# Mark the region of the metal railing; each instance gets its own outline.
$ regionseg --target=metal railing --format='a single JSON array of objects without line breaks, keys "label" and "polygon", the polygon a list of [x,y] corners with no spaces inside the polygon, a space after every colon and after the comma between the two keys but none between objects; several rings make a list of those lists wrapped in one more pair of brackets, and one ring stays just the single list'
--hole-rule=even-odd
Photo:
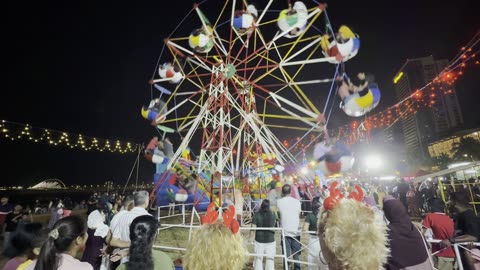
[{"label": "metal railing", "polygon": [[[466,247],[473,246],[478,247],[480,246],[480,242],[467,242],[463,243],[458,243],[452,244],[453,250],[454,248],[455,258],[458,266],[458,270],[464,270],[463,263],[461,255],[461,249],[472,254],[472,251],[468,248]],[[434,243],[438,244],[442,241],[438,239],[427,239],[426,241],[430,243]],[[444,248],[432,253],[431,254],[431,249],[427,251],[429,252],[431,256],[435,256],[438,253],[448,248]]]},{"label": "metal railing", "polygon": [[[290,263],[296,263],[304,265],[316,266],[316,264],[310,263],[308,261],[296,260],[293,259],[293,256],[305,250],[309,251],[308,244],[306,245],[294,238],[293,239],[298,242],[301,246],[300,250],[287,256],[286,252],[286,237],[284,228],[272,227],[241,227],[240,230],[243,231],[250,231],[265,230],[279,232],[280,234],[282,246],[282,254],[276,254],[272,256],[275,258],[281,258],[283,261],[285,270],[289,270],[288,265]],[[190,242],[191,238],[191,233],[193,229],[197,229],[201,227],[201,225],[194,225],[172,224],[161,224],[159,230],[163,230],[173,228],[180,228],[189,229],[190,233],[188,239]],[[186,247],[176,247],[164,245],[154,245],[153,247],[159,249],[177,251],[186,251]],[[265,254],[261,254],[253,253],[248,252],[248,256],[254,258],[259,256],[266,257]],[[296,231],[302,234],[307,234],[309,235],[317,232],[311,231]]]}]

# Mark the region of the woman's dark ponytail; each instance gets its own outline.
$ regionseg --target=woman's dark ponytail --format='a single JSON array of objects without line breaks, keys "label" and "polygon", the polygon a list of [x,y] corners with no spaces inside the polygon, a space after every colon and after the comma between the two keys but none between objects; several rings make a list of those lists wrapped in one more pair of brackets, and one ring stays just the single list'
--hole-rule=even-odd
[{"label": "woman's dark ponytail", "polygon": [[55,246],[54,240],[53,238],[49,236],[41,248],[41,250],[36,263],[34,270],[38,270],[57,269],[59,260],[57,258],[57,250]]},{"label": "woman's dark ponytail", "polygon": [[34,270],[57,270],[59,265],[59,255],[67,251],[75,239],[80,236],[84,236],[87,230],[86,223],[84,219],[78,216],[70,216],[61,219],[55,223],[54,227],[49,233],[46,241],[41,248],[41,250],[35,266]]}]

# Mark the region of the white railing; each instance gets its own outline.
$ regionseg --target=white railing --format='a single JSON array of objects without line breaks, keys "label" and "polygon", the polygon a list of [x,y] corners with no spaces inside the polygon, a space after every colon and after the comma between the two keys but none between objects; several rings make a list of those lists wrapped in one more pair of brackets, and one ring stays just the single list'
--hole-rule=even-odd
[{"label": "white railing", "polygon": [[[284,264],[285,270],[288,270],[288,263],[297,263],[299,264],[316,266],[316,264],[313,264],[306,261],[296,260],[292,259],[295,254],[300,253],[304,250],[309,251],[309,247],[296,239],[297,238],[292,238],[296,241],[300,243],[301,247],[298,251],[287,256],[286,252],[285,229],[276,227],[271,228],[267,227],[241,227],[240,230],[243,231],[248,231],[267,230],[271,231],[280,232],[281,236],[282,244],[282,254],[276,254],[272,257],[277,258],[282,258]],[[191,233],[192,229],[197,229],[201,227],[200,225],[193,225],[171,224],[161,224],[161,228],[158,230],[163,230],[173,228],[182,228],[189,229],[190,233],[188,239],[190,242],[191,238]],[[175,247],[163,245],[154,245],[153,247],[165,250],[186,251],[186,247]],[[267,257],[263,254],[249,253],[248,254],[249,257],[255,257],[260,256]],[[317,232],[309,231],[297,231],[303,234],[307,234],[309,235]]]},{"label": "white railing", "polygon": [[[458,270],[464,270],[460,249],[462,249],[466,252],[472,253],[471,250],[466,247],[467,246],[474,246],[479,247],[480,243],[478,242],[473,243],[471,242],[467,242],[463,243],[456,243],[452,245],[452,246],[454,250],[456,261],[458,266]],[[437,239],[427,239],[427,242],[432,243],[437,243],[437,244],[441,242],[441,240]],[[433,256],[442,251],[446,249],[447,248],[443,248],[431,254],[431,249],[427,251]]]}]

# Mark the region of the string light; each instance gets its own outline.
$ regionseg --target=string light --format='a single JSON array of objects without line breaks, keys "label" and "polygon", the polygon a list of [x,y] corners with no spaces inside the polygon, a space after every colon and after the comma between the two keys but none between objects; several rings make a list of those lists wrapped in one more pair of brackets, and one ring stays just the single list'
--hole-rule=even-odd
[{"label": "string light", "polygon": [[87,151],[95,150],[102,152],[106,151],[114,153],[121,153],[123,154],[136,152],[139,145],[134,143],[124,142],[117,140],[114,141],[114,147],[111,147],[109,140],[103,139],[99,139],[92,137],[83,136],[82,134],[75,134],[42,128],[33,127],[28,124],[23,124],[11,122],[4,120],[0,120],[0,139],[8,139],[12,141],[21,140],[28,140],[37,143],[46,143],[52,146],[65,146],[71,149],[75,148]]}]

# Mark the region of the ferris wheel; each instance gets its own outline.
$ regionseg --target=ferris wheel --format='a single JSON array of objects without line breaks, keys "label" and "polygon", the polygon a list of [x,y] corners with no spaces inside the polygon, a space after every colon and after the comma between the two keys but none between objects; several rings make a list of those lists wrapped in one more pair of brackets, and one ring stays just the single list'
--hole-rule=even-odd
[{"label": "ferris wheel", "polygon": [[[326,126],[319,123],[331,97],[335,97],[334,80],[340,73],[341,65],[356,55],[359,48],[359,38],[346,26],[335,33],[332,28],[326,10],[326,5],[313,1],[282,2],[270,0],[259,7],[245,1],[225,0],[222,7],[212,1],[204,1],[194,5],[188,14],[164,41],[164,46],[152,79],[152,99],[149,105],[142,108],[142,115],[163,133],[174,132],[181,134],[183,140],[168,163],[169,168],[181,158],[183,151],[194,141],[201,144],[196,164],[197,173],[208,172],[219,181],[220,189],[225,183],[221,179],[230,179],[261,171],[276,164],[282,166],[290,162],[296,162],[296,157],[288,151],[278,137],[286,130],[295,130],[299,132],[324,132]],[[324,84],[330,91],[316,92],[313,96],[328,96],[326,103],[319,106],[305,90]],[[322,65],[329,66],[330,71],[326,73],[317,72]]]}]

